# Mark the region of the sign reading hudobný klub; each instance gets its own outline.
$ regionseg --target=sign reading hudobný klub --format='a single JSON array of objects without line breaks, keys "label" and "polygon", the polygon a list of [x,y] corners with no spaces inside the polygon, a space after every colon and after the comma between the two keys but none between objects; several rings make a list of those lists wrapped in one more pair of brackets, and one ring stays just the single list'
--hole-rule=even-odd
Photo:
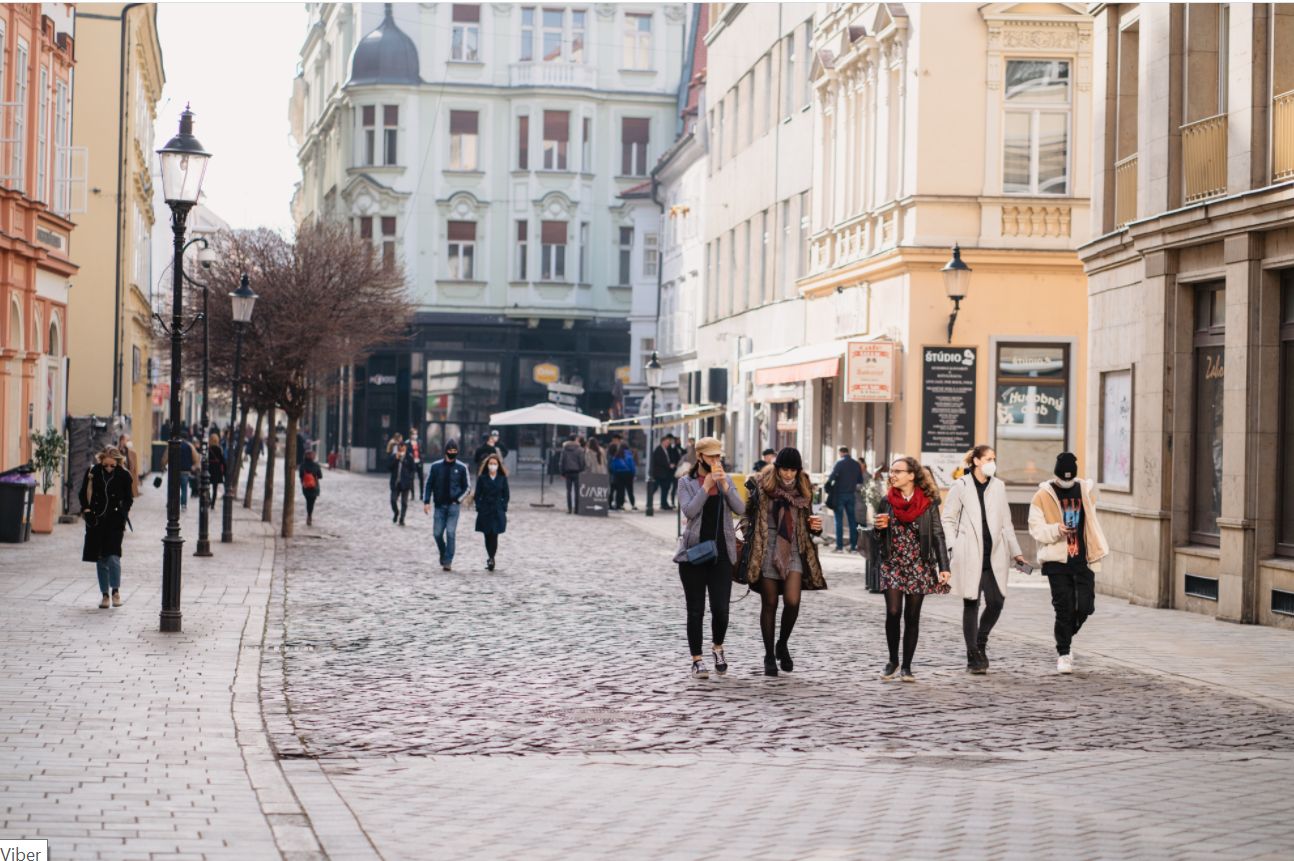
[{"label": "sign reading hudobn\u00fd klub", "polygon": [[921,462],[930,468],[939,482],[946,485],[951,479],[951,474],[966,453],[974,444],[976,397],[977,353],[974,347],[927,346],[922,348],[922,404]]}]

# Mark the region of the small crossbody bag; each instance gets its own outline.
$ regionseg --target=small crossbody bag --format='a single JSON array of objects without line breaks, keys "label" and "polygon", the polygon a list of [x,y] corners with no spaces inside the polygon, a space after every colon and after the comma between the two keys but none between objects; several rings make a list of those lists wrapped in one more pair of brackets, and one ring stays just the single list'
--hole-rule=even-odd
[{"label": "small crossbody bag", "polygon": [[717,543],[722,527],[724,512],[724,501],[723,494],[719,492],[719,517],[716,523],[715,538],[699,542],[685,551],[688,563],[695,565],[705,565],[716,561],[718,557]]}]

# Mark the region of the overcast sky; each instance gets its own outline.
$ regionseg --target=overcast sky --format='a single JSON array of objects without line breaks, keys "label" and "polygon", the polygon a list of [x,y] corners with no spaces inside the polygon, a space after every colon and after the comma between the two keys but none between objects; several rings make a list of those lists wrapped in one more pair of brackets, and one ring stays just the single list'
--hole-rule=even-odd
[{"label": "overcast sky", "polygon": [[300,47],[305,37],[305,3],[164,3],[159,4],[158,23],[166,79],[155,132],[157,147],[174,135],[185,103],[190,101],[195,115],[195,135],[213,156],[203,186],[207,205],[234,228],[265,226],[286,231],[291,229],[289,203],[299,172],[289,132],[288,105]]}]

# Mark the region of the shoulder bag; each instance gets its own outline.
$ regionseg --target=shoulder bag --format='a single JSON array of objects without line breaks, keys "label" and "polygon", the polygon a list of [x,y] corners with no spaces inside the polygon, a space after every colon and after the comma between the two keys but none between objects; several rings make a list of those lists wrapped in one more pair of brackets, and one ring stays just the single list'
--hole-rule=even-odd
[{"label": "shoulder bag", "polygon": [[711,540],[700,541],[695,545],[686,549],[685,554],[688,563],[694,565],[706,565],[716,561],[718,557],[717,542],[722,530],[722,519],[725,515],[723,494],[719,492],[719,517],[716,523],[715,538]]}]

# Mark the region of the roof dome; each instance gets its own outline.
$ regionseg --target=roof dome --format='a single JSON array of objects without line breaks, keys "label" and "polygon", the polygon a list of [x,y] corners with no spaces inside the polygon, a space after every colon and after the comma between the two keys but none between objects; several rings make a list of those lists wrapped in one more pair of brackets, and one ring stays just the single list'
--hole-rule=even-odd
[{"label": "roof dome", "polygon": [[379,26],[363,38],[354,51],[350,78],[347,85],[398,84],[421,84],[417,49],[412,39],[395,25],[392,13],[392,4],[386,3],[383,21]]}]

